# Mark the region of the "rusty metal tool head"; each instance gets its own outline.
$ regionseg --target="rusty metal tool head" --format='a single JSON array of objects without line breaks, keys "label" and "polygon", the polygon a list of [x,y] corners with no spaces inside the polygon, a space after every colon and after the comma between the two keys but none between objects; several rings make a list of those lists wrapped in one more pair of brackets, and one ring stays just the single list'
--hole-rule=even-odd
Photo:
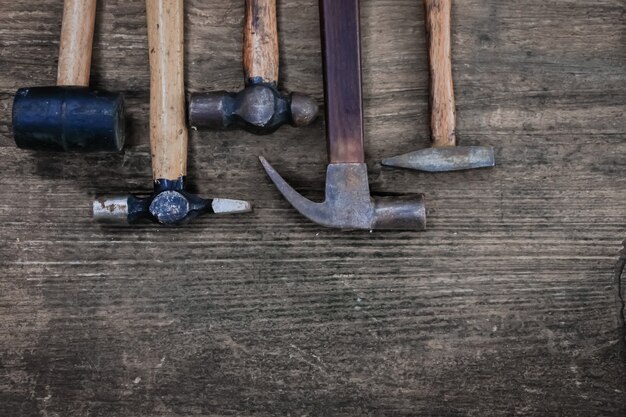
[{"label": "rusty metal tool head", "polygon": [[14,139],[19,148],[37,150],[88,152],[105,151],[120,151],[124,143],[124,101],[121,94],[88,89],[89,83],[96,10],[96,0],[65,0],[58,67],[57,86],[22,88],[18,90],[14,98],[12,120]]},{"label": "rusty metal tool head", "polygon": [[325,202],[315,203],[302,196],[290,186],[264,158],[260,158],[267,173],[282,194],[302,215],[323,226],[345,229],[391,229],[422,230],[425,226],[425,209],[422,195],[413,195],[402,197],[371,198],[364,154],[361,67],[359,29],[359,0],[320,0],[320,8],[324,54],[326,129],[330,162],[327,168]]},{"label": "rusty metal tool head", "polygon": [[147,197],[127,196],[96,199],[93,204],[93,215],[96,220],[119,220],[131,223],[144,219],[168,225],[175,225],[184,223],[202,214],[209,213],[242,213],[251,211],[251,206],[247,201],[224,199],[214,199],[206,200],[185,191],[185,179],[187,167],[187,151],[188,133],[185,122],[185,98],[183,72],[183,0],[146,0],[151,75],[150,114],[150,139],[152,151],[152,163],[154,182],[154,192]]},{"label": "rusty metal tool head", "polygon": [[386,166],[397,167],[429,172],[440,172],[464,170],[491,167],[495,166],[494,148],[490,147],[472,146],[457,146],[456,129],[456,114],[452,74],[451,51],[451,0],[424,0],[429,51],[429,57],[431,84],[430,92],[431,112],[432,147],[394,157],[383,159],[382,164]]},{"label": "rusty metal tool head", "polygon": [[276,14],[276,0],[245,0],[246,12],[244,31],[243,58],[246,87],[241,92],[233,93],[223,91],[192,94],[189,106],[189,121],[192,128],[222,130],[232,128],[239,128],[258,135],[270,134],[286,123],[296,127],[309,125],[317,116],[319,106],[313,99],[305,95],[297,93],[285,94],[277,89],[279,70],[279,59]]}]

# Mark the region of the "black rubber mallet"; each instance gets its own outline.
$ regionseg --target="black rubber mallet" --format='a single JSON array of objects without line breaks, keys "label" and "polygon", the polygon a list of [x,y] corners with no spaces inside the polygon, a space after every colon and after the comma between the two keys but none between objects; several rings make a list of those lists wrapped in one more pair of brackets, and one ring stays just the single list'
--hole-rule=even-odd
[{"label": "black rubber mallet", "polygon": [[97,0],[65,0],[58,67],[57,86],[47,87],[22,88],[18,90],[14,99],[12,121],[15,142],[19,148],[37,150],[90,152],[105,151],[120,151],[124,144],[125,121],[124,114],[124,102],[121,94],[88,89],[89,83]]}]

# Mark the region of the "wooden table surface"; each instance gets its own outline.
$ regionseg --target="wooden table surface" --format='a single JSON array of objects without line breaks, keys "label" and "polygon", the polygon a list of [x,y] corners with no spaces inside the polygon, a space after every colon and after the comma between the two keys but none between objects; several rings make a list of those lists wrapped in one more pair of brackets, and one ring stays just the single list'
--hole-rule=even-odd
[{"label": "wooden table surface", "polygon": [[[189,180],[201,195],[251,199],[255,213],[229,217],[205,217],[185,227],[97,225],[89,217],[93,196],[151,190],[147,111],[149,75],[144,1],[100,1],[91,85],[122,92],[127,96],[130,136],[124,153],[117,155],[68,155],[20,151],[12,143],[10,119],[13,93],[18,87],[54,84],[62,8],[62,0],[0,0],[0,416],[512,416],[626,416],[626,369],[620,357],[624,340],[613,269],[626,232],[626,6],[622,0],[464,0],[453,5],[453,58],[458,107],[458,133],[462,143],[496,146],[497,169],[434,175],[380,168],[379,159],[429,145],[428,80],[422,5],[418,0],[362,0],[362,15],[366,146],[372,189],[377,192],[424,192],[428,203],[429,231],[376,233],[325,230],[306,221],[284,201],[264,173],[256,157],[264,154],[296,188],[312,198],[322,198],[326,158],[323,119],[305,129],[284,128],[271,137],[258,137],[240,132],[192,132]],[[187,0],[187,92],[241,88],[242,1]],[[318,10],[314,0],[279,0],[281,86],[323,98]]]}]

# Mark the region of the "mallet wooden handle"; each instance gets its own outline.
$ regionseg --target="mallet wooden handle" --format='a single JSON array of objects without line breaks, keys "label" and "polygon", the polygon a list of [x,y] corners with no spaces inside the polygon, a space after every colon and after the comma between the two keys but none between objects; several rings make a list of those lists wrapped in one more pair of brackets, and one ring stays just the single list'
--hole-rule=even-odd
[{"label": "mallet wooden handle", "polygon": [[57,81],[58,86],[88,86],[89,84],[96,10],[96,0],[65,0],[61,35]]},{"label": "mallet wooden handle", "polygon": [[184,47],[184,19],[183,0],[146,0],[151,78],[150,95],[150,134],[153,174],[155,180],[163,179],[176,180],[186,175],[188,135],[185,116],[184,63],[183,59]]},{"label": "mallet wooden handle", "polygon": [[456,146],[456,112],[452,73],[451,50],[451,6],[452,0],[424,0],[426,16],[426,26],[428,41],[430,69],[430,78],[431,124],[433,147],[439,147]]},{"label": "mallet wooden handle", "polygon": [[273,84],[277,84],[279,73],[279,57],[276,12],[276,0],[245,0],[245,17],[243,51],[243,63],[246,83],[255,82],[261,82]]}]

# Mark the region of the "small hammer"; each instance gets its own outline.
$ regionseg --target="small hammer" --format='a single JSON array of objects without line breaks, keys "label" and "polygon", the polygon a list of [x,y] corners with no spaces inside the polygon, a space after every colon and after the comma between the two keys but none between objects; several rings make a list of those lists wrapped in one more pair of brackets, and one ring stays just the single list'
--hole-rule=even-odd
[{"label": "small hammer", "polygon": [[325,201],[321,203],[312,202],[295,191],[264,158],[260,159],[268,175],[286,199],[303,215],[314,222],[323,226],[343,229],[424,230],[426,218],[423,196],[418,194],[399,197],[372,198],[369,189],[367,167],[365,163],[359,19],[359,0],[320,0],[323,45],[326,124],[329,164],[327,168]]},{"label": "small hammer", "polygon": [[154,193],[147,197],[128,196],[96,199],[93,204],[93,215],[96,220],[119,220],[131,223],[144,219],[167,225],[176,225],[184,223],[202,214],[209,213],[242,213],[251,211],[251,205],[245,201],[225,199],[214,199],[206,200],[185,191],[185,180],[187,168],[187,156],[188,134],[185,117],[184,65],[183,57],[184,45],[184,14],[183,0],[146,0],[151,77],[150,100],[150,136],[154,185]]},{"label": "small hammer", "polygon": [[489,167],[495,166],[494,148],[490,147],[470,146],[457,146],[456,129],[456,115],[452,73],[451,52],[451,0],[424,0],[429,53],[429,57],[431,84],[430,89],[432,147],[382,160],[384,166],[397,167],[429,172],[440,172],[464,170]]},{"label": "small hammer", "polygon": [[258,135],[271,134],[284,124],[290,124],[295,127],[308,125],[317,117],[318,105],[312,98],[299,93],[285,94],[277,90],[279,71],[279,52],[276,13],[276,0],[246,0],[243,49],[243,64],[245,76],[245,88],[237,94],[224,91],[192,94],[189,106],[189,123],[194,128],[220,130],[239,128]]},{"label": "small hammer", "polygon": [[88,90],[96,11],[96,0],[65,0],[58,67],[57,86],[49,87],[22,88],[18,90],[14,99],[12,120],[15,142],[19,148],[37,150],[92,152],[101,151],[120,151],[124,143],[124,102],[121,94]]}]

